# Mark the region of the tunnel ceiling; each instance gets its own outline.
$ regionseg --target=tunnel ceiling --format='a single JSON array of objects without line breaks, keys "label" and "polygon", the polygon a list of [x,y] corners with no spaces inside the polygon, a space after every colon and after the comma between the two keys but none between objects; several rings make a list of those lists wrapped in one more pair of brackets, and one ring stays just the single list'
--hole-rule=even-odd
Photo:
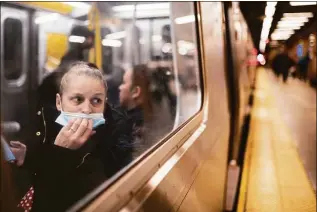
[{"label": "tunnel ceiling", "polygon": [[[314,28],[316,32],[316,11],[317,5],[303,6],[291,6],[289,2],[278,2],[276,6],[276,10],[274,15],[269,37],[276,27],[277,23],[283,17],[283,13],[287,13],[312,12],[314,15],[314,17],[309,19],[309,22],[305,23],[305,25],[300,29],[295,31],[295,32],[285,43],[290,43],[299,36],[306,36],[307,29]],[[243,1],[245,2],[240,2],[240,8],[248,25],[252,37],[256,48],[259,49],[260,36],[261,34],[263,20],[265,16],[265,12],[266,2],[249,2]]]}]

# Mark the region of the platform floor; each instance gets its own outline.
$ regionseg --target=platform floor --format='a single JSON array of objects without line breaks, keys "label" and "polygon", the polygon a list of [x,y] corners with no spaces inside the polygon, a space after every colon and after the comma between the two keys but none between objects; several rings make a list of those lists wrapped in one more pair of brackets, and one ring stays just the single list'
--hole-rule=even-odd
[{"label": "platform floor", "polygon": [[271,71],[266,69],[260,68],[258,72],[253,108],[247,147],[245,157],[238,202],[238,212],[246,211],[249,212],[277,212],[282,211],[293,212],[316,211],[316,119],[316,91],[304,83],[291,79],[285,84],[275,78]]}]

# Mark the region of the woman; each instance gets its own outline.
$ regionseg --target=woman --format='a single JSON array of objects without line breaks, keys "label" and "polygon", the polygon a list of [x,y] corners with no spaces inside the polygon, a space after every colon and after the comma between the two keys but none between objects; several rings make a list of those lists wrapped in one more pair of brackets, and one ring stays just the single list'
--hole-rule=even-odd
[{"label": "woman", "polygon": [[56,106],[57,110],[51,107],[42,107],[37,113],[36,123],[32,124],[35,128],[32,133],[24,151],[19,151],[22,144],[15,142],[11,142],[12,149],[20,165],[31,170],[34,174],[33,184],[34,192],[32,211],[64,211],[73,204],[114,174],[131,160],[132,147],[131,140],[131,125],[126,121],[126,117],[121,113],[110,108],[106,103],[106,99],[107,87],[103,78],[102,74],[95,65],[84,62],[75,62],[68,69],[61,79],[59,93],[56,94]]}]

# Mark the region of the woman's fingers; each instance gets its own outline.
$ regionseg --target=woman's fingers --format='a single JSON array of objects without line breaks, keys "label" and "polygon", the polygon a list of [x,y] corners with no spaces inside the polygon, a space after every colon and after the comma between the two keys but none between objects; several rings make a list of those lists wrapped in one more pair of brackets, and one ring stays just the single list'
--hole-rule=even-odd
[{"label": "woman's fingers", "polygon": [[73,133],[75,133],[77,131],[83,120],[82,118],[77,118],[70,121],[72,121],[72,122],[69,128],[67,129]]},{"label": "woman's fingers", "polygon": [[88,120],[88,125],[83,135],[82,136],[82,141],[84,142],[91,136],[93,124],[93,122],[90,118],[90,120]]},{"label": "woman's fingers", "polygon": [[83,119],[78,128],[76,131],[75,133],[74,131],[74,138],[77,138],[75,139],[82,137],[82,136],[86,130],[88,126],[88,119]]},{"label": "woman's fingers", "polygon": [[58,134],[55,140],[54,144],[58,146],[65,147],[67,147],[67,143],[69,139],[69,138],[72,134],[72,132],[70,130],[73,124],[76,120],[70,120],[67,125],[62,128]]},{"label": "woman's fingers", "polygon": [[71,129],[69,128],[71,128],[73,124],[77,119],[72,119],[66,124],[68,125],[64,126],[62,130],[64,129],[66,131]]},{"label": "woman's fingers", "polygon": [[89,119],[90,120],[86,119],[79,118],[77,119],[71,121],[73,122],[69,122],[65,127],[64,126],[58,135],[55,141],[55,145],[57,145],[68,148],[72,149],[76,149],[81,147],[88,139],[89,137],[95,133],[95,131],[92,131],[93,123],[93,121]]}]

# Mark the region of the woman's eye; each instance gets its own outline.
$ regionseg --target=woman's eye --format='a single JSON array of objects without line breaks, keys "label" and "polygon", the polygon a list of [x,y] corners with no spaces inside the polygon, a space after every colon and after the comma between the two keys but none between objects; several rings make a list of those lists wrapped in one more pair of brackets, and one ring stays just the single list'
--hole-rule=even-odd
[{"label": "woman's eye", "polygon": [[98,104],[102,103],[102,100],[98,98],[94,98],[92,101],[93,104]]},{"label": "woman's eye", "polygon": [[73,97],[72,100],[73,101],[76,103],[80,103],[82,100],[82,98],[78,97]]}]

